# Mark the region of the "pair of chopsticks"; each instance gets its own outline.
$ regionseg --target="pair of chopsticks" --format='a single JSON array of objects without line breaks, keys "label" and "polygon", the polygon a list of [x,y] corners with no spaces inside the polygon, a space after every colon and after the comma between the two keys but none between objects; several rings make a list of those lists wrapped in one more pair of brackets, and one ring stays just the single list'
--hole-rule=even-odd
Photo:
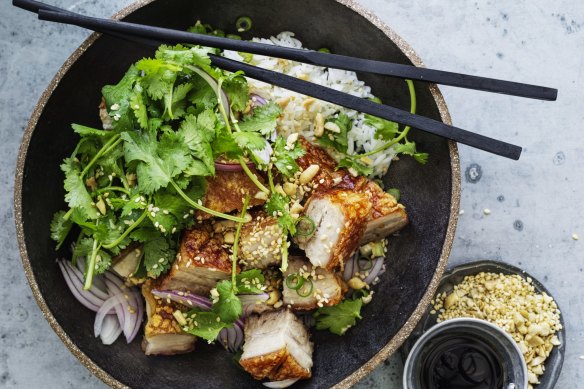
[{"label": "pair of chopsticks", "polygon": [[[12,0],[15,6],[37,13],[40,20],[44,20],[75,25],[95,31],[155,47],[163,43],[186,43],[282,58],[327,67],[386,75],[402,78],[524,97],[546,100],[556,100],[558,90],[544,87],[454,73],[385,62],[306,50],[282,47],[247,41],[237,40],[170,29],[85,16],[33,0]],[[452,126],[387,105],[380,104],[276,72],[263,69],[241,62],[210,54],[213,65],[231,72],[241,70],[249,77],[352,109],[402,124],[495,154],[517,160],[522,152],[520,147]]]}]

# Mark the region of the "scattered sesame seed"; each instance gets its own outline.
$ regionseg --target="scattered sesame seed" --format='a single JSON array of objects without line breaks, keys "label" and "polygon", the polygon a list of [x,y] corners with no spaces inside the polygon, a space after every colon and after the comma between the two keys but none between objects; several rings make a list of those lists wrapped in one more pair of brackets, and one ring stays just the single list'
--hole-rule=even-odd
[{"label": "scattered sesame seed", "polygon": [[487,208],[486,207],[483,211],[484,215],[489,215],[491,214],[491,210]]}]

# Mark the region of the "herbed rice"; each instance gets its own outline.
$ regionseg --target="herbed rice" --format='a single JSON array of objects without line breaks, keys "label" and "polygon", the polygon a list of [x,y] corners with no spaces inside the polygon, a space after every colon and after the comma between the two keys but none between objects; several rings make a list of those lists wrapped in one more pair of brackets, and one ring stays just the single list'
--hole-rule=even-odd
[{"label": "herbed rice", "polygon": [[[267,100],[273,100],[279,103],[282,108],[282,114],[278,122],[277,130],[280,135],[285,136],[296,132],[314,142],[314,126],[316,113],[320,113],[326,119],[342,112],[352,119],[353,125],[351,130],[348,134],[348,154],[369,152],[383,145],[386,141],[375,139],[375,128],[367,124],[363,113],[352,110],[319,100],[276,86],[248,78],[250,93],[258,95]],[[255,66],[279,72],[363,98],[373,97],[370,87],[358,79],[355,72],[336,69],[330,69],[283,59],[268,57],[260,55],[251,55],[249,63]],[[396,153],[390,148],[369,157],[372,161],[373,176],[382,176],[386,173]],[[283,32],[269,39],[259,38],[254,38],[253,41],[281,46],[296,48],[303,48],[302,43],[294,37],[294,32]],[[234,60],[243,61],[243,57],[235,51],[225,51],[223,55]]]}]

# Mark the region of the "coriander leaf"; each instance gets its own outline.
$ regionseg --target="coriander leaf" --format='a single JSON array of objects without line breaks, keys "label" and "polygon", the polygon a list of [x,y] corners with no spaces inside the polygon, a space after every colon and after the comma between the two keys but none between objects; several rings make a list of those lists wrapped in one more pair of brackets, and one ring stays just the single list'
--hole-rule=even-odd
[{"label": "coriander leaf", "polygon": [[130,105],[139,124],[142,129],[148,129],[148,116],[147,109],[143,101],[141,93],[135,93],[132,97],[130,101]]},{"label": "coriander leaf", "polygon": [[316,320],[316,329],[321,330],[327,329],[333,333],[339,335],[343,335],[348,329],[356,324],[356,318],[361,319],[360,311],[362,306],[362,299],[358,299],[354,300],[343,300],[340,304],[329,307],[321,307],[312,315]]},{"label": "coriander leaf", "polygon": [[263,135],[268,136],[273,133],[276,127],[277,119],[281,113],[281,109],[279,105],[274,102],[269,102],[269,103],[254,108],[252,115],[245,116],[242,122],[239,123],[239,128],[243,131],[254,131],[259,132]]},{"label": "coriander leaf", "polygon": [[240,273],[236,275],[236,288],[238,294],[259,294],[264,293],[265,289],[265,278],[260,269],[252,269]]},{"label": "coriander leaf", "polygon": [[361,175],[368,176],[373,173],[373,168],[363,163],[358,160],[359,156],[348,156],[341,159],[338,164],[338,167],[353,168],[357,173]]},{"label": "coriander leaf", "polygon": [[151,226],[146,226],[133,230],[130,235],[130,239],[137,241],[142,243],[154,240],[160,238],[160,232]]},{"label": "coriander leaf", "polygon": [[231,134],[233,137],[237,144],[242,148],[247,148],[245,149],[260,151],[266,148],[267,143],[264,137],[258,133],[252,132],[239,132]]},{"label": "coriander leaf", "polygon": [[231,108],[235,111],[243,111],[245,108],[249,99],[249,94],[248,85],[246,80],[242,72],[238,72],[232,73],[224,80],[222,86],[223,91],[227,94],[230,104]]},{"label": "coriander leaf", "polygon": [[215,92],[207,82],[197,75],[191,81],[194,87],[186,98],[195,106],[195,110],[197,113],[202,111],[206,109],[213,109],[217,104],[217,98]]},{"label": "coriander leaf", "polygon": [[166,187],[172,178],[178,174],[188,166],[189,161],[185,154],[184,145],[178,143],[174,140],[170,138],[165,142],[160,141],[161,154],[170,159],[163,159],[158,153],[158,146],[156,140],[152,138],[146,133],[134,132],[125,132],[120,135],[124,141],[124,150],[126,162],[139,161],[136,170],[139,188],[148,195],[162,187]]},{"label": "coriander leaf", "polygon": [[427,163],[427,162],[429,155],[428,153],[415,153],[413,156],[416,161],[421,164],[423,164]]},{"label": "coriander leaf", "polygon": [[122,211],[121,216],[127,216],[131,214],[133,210],[138,210],[145,209],[147,205],[144,198],[143,197],[140,193],[137,193],[129,199],[126,203],[122,208]]},{"label": "coriander leaf", "polygon": [[[186,97],[188,93],[193,87],[193,83],[184,83],[175,87],[172,93],[171,98],[170,106],[165,107],[170,117],[175,119],[183,117],[186,113],[186,108],[187,102]],[[168,99],[166,104],[168,105]]]},{"label": "coriander leaf", "polygon": [[277,192],[272,192],[271,196],[266,203],[266,210],[268,214],[272,216],[277,217],[279,213],[283,213],[287,211],[287,207],[289,203],[289,198]]},{"label": "coriander leaf", "polygon": [[233,136],[225,127],[222,127],[217,130],[216,137],[211,144],[212,149],[214,158],[216,158],[223,155],[227,158],[232,159],[236,159],[242,155],[242,151],[239,145],[235,140]]},{"label": "coriander leaf", "polygon": [[175,254],[175,250],[171,248],[169,243],[166,238],[158,236],[158,238],[144,242],[144,263],[149,276],[153,278],[156,278],[169,269],[174,259]]},{"label": "coriander leaf", "polygon": [[205,110],[197,116],[191,115],[186,116],[181,124],[179,131],[183,136],[185,142],[190,146],[188,147],[196,148],[196,143],[201,141],[210,142],[215,138],[215,133],[216,117],[212,110]]},{"label": "coriander leaf", "polygon": [[377,139],[388,141],[392,139],[397,135],[399,128],[398,124],[394,122],[383,119],[369,114],[365,114],[365,123],[375,128],[376,129],[374,137]]},{"label": "coriander leaf", "polygon": [[172,161],[173,169],[171,172],[172,176],[173,176],[179,173],[189,166],[192,160],[189,154],[189,149],[180,135],[174,132],[165,132],[160,138],[160,140],[157,146],[157,150],[160,157],[165,161]]},{"label": "coriander leaf", "polygon": [[187,317],[192,318],[192,325],[187,328],[183,328],[186,332],[211,342],[215,341],[222,329],[226,327],[225,323],[221,322],[220,318],[215,312],[203,311],[199,309],[193,309],[187,313]]},{"label": "coriander leaf", "polygon": [[348,133],[351,129],[352,125],[351,119],[347,115],[343,114],[339,114],[336,118],[327,119],[327,123],[330,122],[335,124],[339,128],[339,132],[334,132],[328,131],[321,137],[317,139],[318,143],[326,147],[329,147],[335,149],[340,152],[346,153],[348,148]]},{"label": "coriander leaf", "polygon": [[72,255],[74,259],[81,257],[88,257],[92,252],[94,239],[86,237],[81,239],[80,239],[75,246],[73,250],[73,255]]},{"label": "coriander leaf", "polygon": [[410,155],[416,159],[419,163],[424,164],[427,162],[428,154],[426,153],[418,153],[416,149],[416,144],[413,142],[405,141],[405,143],[399,143],[394,145],[393,150],[398,154]]},{"label": "coriander leaf", "polygon": [[195,159],[193,159],[189,165],[184,171],[185,175],[190,176],[207,176],[211,175],[211,173],[208,168],[206,164],[199,160]]},{"label": "coriander leaf", "polygon": [[[119,83],[115,85],[107,85],[102,88],[102,94],[106,103],[109,115],[113,117],[112,123],[115,129],[124,131],[133,129],[133,121],[130,110],[130,101],[134,94],[134,85],[139,77],[139,71],[135,66],[131,66]],[[112,107],[116,107],[117,109],[113,111]]]},{"label": "coriander leaf", "polygon": [[84,182],[81,177],[81,172],[72,158],[66,158],[61,166],[61,170],[65,173],[64,187],[66,191],[65,199],[70,208],[79,208],[88,217],[92,219],[99,217],[99,213],[93,205],[93,201],[87,190]]},{"label": "coriander leaf", "polygon": [[288,197],[281,194],[277,192],[273,192],[265,205],[267,213],[277,218],[279,226],[282,228],[285,234],[289,233],[295,236],[296,230],[295,219],[289,214],[288,207],[290,200]]},{"label": "coriander leaf", "polygon": [[64,218],[66,211],[60,211],[55,213],[52,220],[50,228],[51,232],[51,238],[56,241],[58,245],[59,248],[66,238],[72,227],[73,223],[70,219],[66,220]]},{"label": "coriander leaf", "polygon": [[184,99],[185,99],[189,92],[193,89],[194,85],[191,83],[184,83],[177,85],[174,89],[173,94],[172,103],[176,103]]},{"label": "coriander leaf", "polygon": [[83,137],[88,136],[111,137],[113,135],[117,133],[113,131],[108,131],[101,129],[97,129],[78,124],[73,123],[71,126],[75,133],[76,133]]},{"label": "coriander leaf", "polygon": [[208,171],[206,175],[215,175],[215,168],[212,148],[210,143],[215,137],[215,132],[214,127],[206,127],[209,122],[208,114],[202,113],[197,117],[190,115],[186,116],[179,129],[178,134],[182,137],[183,141],[188,147],[190,149],[192,156],[202,161]]},{"label": "coriander leaf", "polygon": [[221,321],[228,323],[232,323],[236,321],[243,312],[243,308],[241,302],[234,292],[231,281],[223,280],[216,285],[216,290],[218,294],[218,300],[212,305],[212,311],[216,313],[220,317]]},{"label": "coriander leaf", "polygon": [[96,255],[95,269],[95,273],[93,274],[101,274],[103,273],[110,268],[112,259],[110,254],[103,250],[99,250]]},{"label": "coriander leaf", "polygon": [[296,160],[305,154],[305,150],[300,146],[299,142],[295,142],[294,148],[289,149],[285,139],[281,137],[278,137],[274,145],[273,163],[276,167],[284,176],[289,177],[293,176],[299,169]]},{"label": "coriander leaf", "polygon": [[158,59],[161,59],[165,61],[170,61],[182,65],[196,65],[206,70],[212,64],[208,54],[212,49],[206,47],[196,46],[188,48],[179,44],[175,46],[161,45],[154,56]]}]

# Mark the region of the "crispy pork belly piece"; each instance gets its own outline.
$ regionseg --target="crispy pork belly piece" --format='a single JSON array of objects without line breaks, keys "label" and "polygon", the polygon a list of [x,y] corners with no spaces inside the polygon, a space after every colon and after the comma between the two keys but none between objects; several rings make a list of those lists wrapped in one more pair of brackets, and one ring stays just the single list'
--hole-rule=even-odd
[{"label": "crispy pork belly piece", "polygon": [[287,310],[265,312],[261,316],[253,315],[246,320],[244,331],[245,335],[245,342],[243,346],[243,353],[240,360],[241,366],[257,380],[266,379],[274,381],[297,378],[304,379],[310,378],[311,374],[313,345],[309,340],[309,334],[303,323],[291,312]]},{"label": "crispy pork belly piece", "polygon": [[[216,176],[207,179],[207,189],[205,195],[202,200],[204,206],[223,213],[229,213],[233,211],[241,211],[243,206],[243,199],[246,194],[251,194],[250,206],[262,205],[266,201],[255,196],[259,190],[255,185],[243,171],[216,171]],[[214,217],[206,212],[198,211],[194,214],[198,220],[204,220]],[[258,174],[254,167],[249,169],[257,176],[259,181],[264,183],[263,178]]]},{"label": "crispy pork belly piece", "polygon": [[142,348],[146,355],[171,355],[187,353],[193,350],[195,346],[196,337],[192,335],[184,333],[172,313],[180,306],[178,304],[170,303],[164,300],[155,298],[151,293],[152,285],[150,280],[142,285],[142,295],[145,297],[147,318],[144,330],[144,337],[142,343]]},{"label": "crispy pork belly piece", "polygon": [[368,194],[342,189],[333,189],[316,193],[311,196],[305,209],[305,215],[312,219],[315,224],[314,234],[307,240],[298,240],[299,247],[304,249],[307,257],[314,266],[322,267],[328,270],[334,270],[338,265],[342,267],[344,263],[352,254],[356,250],[366,228],[368,217],[371,210],[371,203]]},{"label": "crispy pork belly piece", "polygon": [[322,148],[313,144],[301,137],[298,141],[306,151],[305,155],[297,160],[300,167],[305,169],[312,164],[318,164],[320,168],[314,182],[318,185],[314,190],[323,191],[333,188],[347,189],[368,194],[371,200],[372,206],[367,227],[360,244],[364,244],[381,239],[397,231],[407,225],[408,220],[404,205],[400,204],[389,194],[384,191],[378,184],[361,176],[355,177],[350,174],[347,169],[336,169],[336,161]]},{"label": "crispy pork belly piece", "polygon": [[157,288],[167,290],[183,290],[206,296],[218,281],[230,278],[232,269],[232,265],[228,249],[229,245],[224,245],[223,235],[214,233],[211,226],[203,224],[184,231],[177,257],[169,272],[162,278]]},{"label": "crispy pork belly piece", "polygon": [[398,203],[393,196],[386,192],[378,185],[374,182],[368,180],[364,190],[370,197],[372,205],[372,209],[369,215],[366,229],[359,244],[361,245],[384,238],[389,235],[396,232],[408,224],[408,219],[407,214],[403,205]]},{"label": "crispy pork belly piece", "polygon": [[261,211],[252,215],[252,221],[244,224],[241,230],[239,249],[239,259],[245,268],[257,268],[264,269],[272,265],[277,265],[281,263],[281,252],[283,232],[276,218],[265,214],[265,212]]},{"label": "crispy pork belly piece", "polygon": [[320,268],[313,269],[312,265],[302,257],[294,256],[289,258],[288,270],[283,274],[284,280],[290,275],[296,274],[310,281],[305,281],[306,286],[303,286],[300,290],[304,292],[310,290],[309,282],[312,282],[312,293],[305,297],[301,297],[296,290],[287,288],[285,280],[283,283],[283,303],[295,311],[303,311],[315,309],[319,307],[336,305],[341,302],[344,294],[348,289],[342,278],[333,272]]}]

